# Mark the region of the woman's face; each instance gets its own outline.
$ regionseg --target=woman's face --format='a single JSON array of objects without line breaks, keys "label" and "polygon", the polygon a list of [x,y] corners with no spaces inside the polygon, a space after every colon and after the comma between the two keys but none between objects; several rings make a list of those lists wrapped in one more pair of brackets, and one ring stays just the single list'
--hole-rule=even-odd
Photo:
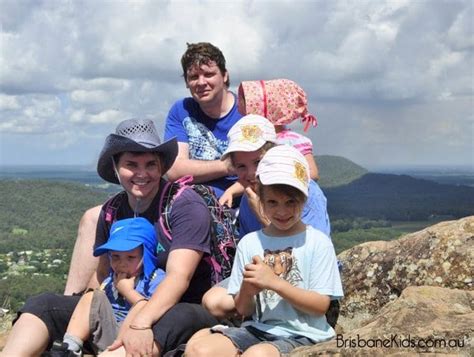
[{"label": "woman's face", "polygon": [[126,152],[121,155],[117,165],[117,169],[120,182],[126,192],[133,196],[135,199],[146,200],[152,200],[158,191],[160,180],[162,175],[161,168],[161,163],[159,157],[152,153],[136,153]]},{"label": "woman's face", "polygon": [[256,192],[257,179],[256,181],[256,173],[257,167],[260,161],[264,154],[262,149],[251,152],[236,152],[232,153],[232,161],[239,179],[239,182],[245,187],[250,187]]}]

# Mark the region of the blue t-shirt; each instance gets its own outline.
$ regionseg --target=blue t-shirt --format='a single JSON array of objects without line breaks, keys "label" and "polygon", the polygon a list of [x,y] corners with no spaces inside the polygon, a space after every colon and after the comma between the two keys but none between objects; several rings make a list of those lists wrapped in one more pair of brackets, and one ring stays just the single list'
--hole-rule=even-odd
[{"label": "blue t-shirt", "polygon": [[[132,305],[128,301],[128,300],[119,294],[118,290],[114,287],[113,280],[113,272],[111,272],[109,276],[105,279],[101,285],[101,288],[105,293],[112,307],[117,322],[123,321],[127,315]],[[165,277],[165,273],[162,269],[158,268],[151,274],[150,279],[145,279],[143,274],[141,275],[136,284],[135,289],[139,294],[148,299],[150,298],[157,287]]]},{"label": "blue t-shirt", "polygon": [[[184,98],[174,103],[169,112],[166,121],[165,127],[164,140],[168,140],[173,137],[176,137],[178,142],[188,143],[189,147],[189,159],[210,161],[215,160],[219,160],[228,146],[227,134],[231,127],[242,117],[237,108],[237,100],[234,94],[234,104],[230,111],[224,116],[218,119],[212,118],[206,115],[201,109],[198,103],[191,97]],[[211,186],[215,189],[218,198],[230,186],[238,179],[234,176],[227,176],[204,183]]]},{"label": "blue t-shirt", "polygon": [[[330,223],[327,211],[327,199],[319,186],[315,181],[311,180],[309,186],[308,198],[303,208],[302,217],[302,222],[319,230],[328,236],[330,236]],[[240,202],[239,219],[239,225],[240,238],[247,234],[258,230],[262,228],[262,226],[248,204],[248,197],[244,194]]]}]

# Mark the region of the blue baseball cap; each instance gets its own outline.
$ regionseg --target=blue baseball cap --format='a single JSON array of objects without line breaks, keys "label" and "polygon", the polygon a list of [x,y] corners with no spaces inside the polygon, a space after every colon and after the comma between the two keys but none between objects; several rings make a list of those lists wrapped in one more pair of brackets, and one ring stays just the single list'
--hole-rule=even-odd
[{"label": "blue baseball cap", "polygon": [[110,251],[130,251],[142,245],[143,247],[143,270],[146,278],[149,278],[157,266],[157,262],[156,249],[157,245],[156,232],[154,226],[146,219],[141,217],[119,220],[113,223],[111,227],[108,241],[104,244],[96,248],[93,253],[94,256],[99,256],[109,252]]}]

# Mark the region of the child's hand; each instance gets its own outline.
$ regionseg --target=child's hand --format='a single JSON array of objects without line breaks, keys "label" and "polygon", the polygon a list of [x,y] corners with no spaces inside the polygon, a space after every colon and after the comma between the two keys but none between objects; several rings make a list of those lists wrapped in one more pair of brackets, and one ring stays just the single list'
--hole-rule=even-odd
[{"label": "child's hand", "polygon": [[243,281],[252,285],[260,290],[265,289],[271,289],[273,283],[280,279],[274,272],[271,267],[264,263],[264,262],[260,256],[254,256],[251,264],[247,264],[243,273],[244,278]]},{"label": "child's hand", "polygon": [[121,295],[125,295],[129,291],[134,290],[135,280],[135,276],[127,277],[127,273],[115,273],[114,276],[114,283],[115,287],[119,292]]},{"label": "child's hand", "polygon": [[267,218],[262,209],[259,195],[250,187],[246,187],[245,192],[247,196],[249,206],[261,224],[265,227],[269,225],[270,223],[269,219]]},{"label": "child's hand", "polygon": [[222,195],[219,200],[219,203],[223,206],[232,207],[233,200],[233,196],[232,193],[228,192],[228,190],[226,190]]},{"label": "child's hand", "polygon": [[235,169],[232,163],[232,161],[230,155],[225,159],[223,161],[224,165],[225,164],[227,172],[227,175],[234,175],[236,174]]}]

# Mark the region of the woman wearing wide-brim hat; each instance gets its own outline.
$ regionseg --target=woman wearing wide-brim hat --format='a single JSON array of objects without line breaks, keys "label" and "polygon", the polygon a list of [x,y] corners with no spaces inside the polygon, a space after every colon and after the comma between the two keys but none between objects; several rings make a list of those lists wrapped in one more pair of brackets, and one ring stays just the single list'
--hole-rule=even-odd
[{"label": "woman wearing wide-brim hat", "polygon": [[[202,296],[211,286],[210,270],[203,258],[210,250],[209,223],[209,212],[201,197],[192,190],[186,190],[174,200],[168,223],[172,230],[173,240],[167,239],[158,222],[160,194],[166,182],[162,177],[172,165],[177,155],[177,144],[175,138],[161,143],[152,120],[130,119],[119,124],[115,133],[107,137],[98,161],[97,171],[104,180],[121,185],[123,190],[100,207],[89,210],[81,221],[78,240],[74,249],[73,260],[82,260],[74,269],[80,266],[96,271],[97,282],[108,273],[107,258],[99,262],[92,254],[92,248],[104,243],[108,237],[111,221],[138,216],[144,217],[154,224],[157,231],[158,244],[157,249],[159,267],[166,271],[166,276],[149,301],[142,301],[133,307],[112,347],[119,350],[103,354],[158,356],[184,342],[198,329],[218,323],[200,304]],[[49,348],[55,340],[62,340],[68,321],[80,297],[51,294],[42,294],[29,299],[20,311],[3,352],[4,356],[34,356]],[[82,278],[70,277],[68,283],[71,294],[72,287],[84,287],[91,274],[86,274]]]}]

